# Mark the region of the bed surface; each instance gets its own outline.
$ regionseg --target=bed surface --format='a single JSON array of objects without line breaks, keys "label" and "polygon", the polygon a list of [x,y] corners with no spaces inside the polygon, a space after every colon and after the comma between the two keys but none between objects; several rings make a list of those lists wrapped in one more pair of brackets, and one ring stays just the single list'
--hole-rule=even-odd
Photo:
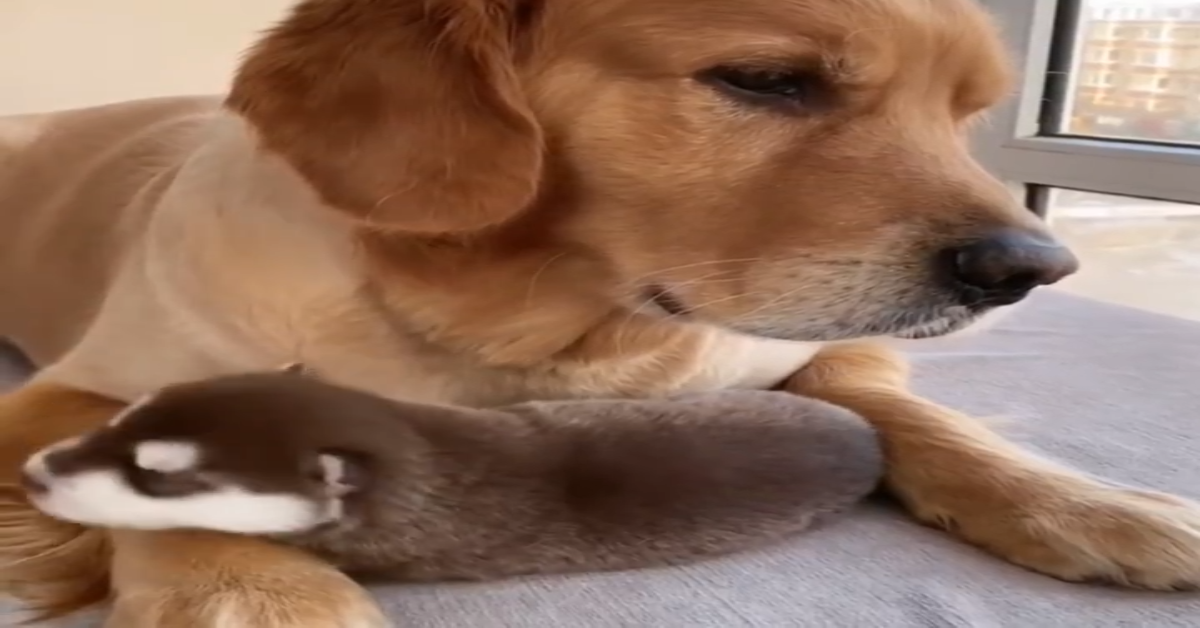
[{"label": "bed surface", "polygon": [[[1014,567],[963,545],[944,534],[918,526],[887,505],[871,503],[781,546],[683,568],[611,574],[539,578],[487,584],[386,587],[376,591],[400,628],[716,628],[767,627],[896,628],[1181,627],[1200,627],[1200,593],[1157,594],[1061,583]],[[996,417],[1000,431],[1059,460],[1122,483],[1157,488],[1200,499],[1200,324],[1048,292],[992,330],[972,338],[922,347],[917,353],[919,389],[931,397],[982,416]],[[60,625],[76,628],[99,626],[95,617],[82,617]]]}]

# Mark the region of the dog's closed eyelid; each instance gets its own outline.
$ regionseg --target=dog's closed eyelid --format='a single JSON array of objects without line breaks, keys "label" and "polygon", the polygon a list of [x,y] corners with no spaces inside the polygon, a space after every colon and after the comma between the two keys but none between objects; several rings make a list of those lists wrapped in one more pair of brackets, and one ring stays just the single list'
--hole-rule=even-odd
[{"label": "dog's closed eyelid", "polygon": [[821,66],[786,66],[751,64],[747,65],[719,65],[700,72],[695,77],[697,81],[712,88],[722,95],[736,102],[780,109],[792,114],[818,113],[827,110],[837,103],[839,89],[828,72]]}]

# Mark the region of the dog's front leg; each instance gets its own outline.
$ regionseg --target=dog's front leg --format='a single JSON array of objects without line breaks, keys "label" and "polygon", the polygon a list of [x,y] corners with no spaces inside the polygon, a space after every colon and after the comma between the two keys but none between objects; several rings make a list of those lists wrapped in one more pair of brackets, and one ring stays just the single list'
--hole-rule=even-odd
[{"label": "dog's front leg", "polygon": [[875,426],[883,439],[887,461],[887,486],[919,520],[949,530],[965,540],[1017,564],[1069,581],[1104,580],[1132,586],[1163,590],[1200,585],[1200,505],[1162,493],[1109,486],[1021,450],[972,418],[919,397],[907,390],[907,365],[901,356],[873,343],[828,346],[785,384],[788,390],[853,409]]},{"label": "dog's front leg", "polygon": [[329,564],[299,550],[248,537],[202,532],[141,532],[124,531],[112,533],[113,552],[112,577],[115,598],[108,628],[231,628],[250,625],[259,628],[382,628],[389,625],[367,592]]},{"label": "dog's front leg", "polygon": [[54,383],[34,383],[0,398],[0,590],[22,599],[34,613],[47,616],[68,613],[113,597],[114,611],[108,625],[115,628],[230,628],[243,625],[270,628],[374,628],[388,625],[366,591],[326,563],[300,551],[250,538],[207,533],[108,532],[66,523],[45,516],[28,504],[17,484],[19,471],[27,456],[47,445],[83,433],[111,419],[125,404],[112,399]]}]

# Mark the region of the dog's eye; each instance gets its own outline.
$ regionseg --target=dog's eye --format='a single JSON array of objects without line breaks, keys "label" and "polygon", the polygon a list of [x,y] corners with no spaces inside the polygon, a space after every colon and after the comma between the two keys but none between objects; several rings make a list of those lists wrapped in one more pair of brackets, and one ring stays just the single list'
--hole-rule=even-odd
[{"label": "dog's eye", "polygon": [[815,106],[827,104],[833,91],[829,82],[820,71],[811,69],[756,69],[719,66],[701,73],[700,79],[733,96],[759,103],[785,103],[803,106]]}]

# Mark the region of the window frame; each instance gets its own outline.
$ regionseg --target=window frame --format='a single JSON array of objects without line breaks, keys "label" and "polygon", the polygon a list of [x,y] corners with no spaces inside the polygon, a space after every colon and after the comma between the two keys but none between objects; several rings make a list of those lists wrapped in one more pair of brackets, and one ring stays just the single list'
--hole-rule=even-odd
[{"label": "window frame", "polygon": [[[1069,110],[1068,78],[1063,74],[1081,47],[1075,31],[1083,0],[979,0],[1000,23],[1020,75],[1015,96],[995,109],[973,136],[973,147],[982,164],[1016,188],[1022,185],[1055,187],[1200,205],[1200,147],[1130,140],[1044,134],[1043,129],[1057,127],[1055,107],[1042,107],[1043,100],[1068,99],[1064,109]],[[1058,38],[1071,44],[1055,48]]]}]

